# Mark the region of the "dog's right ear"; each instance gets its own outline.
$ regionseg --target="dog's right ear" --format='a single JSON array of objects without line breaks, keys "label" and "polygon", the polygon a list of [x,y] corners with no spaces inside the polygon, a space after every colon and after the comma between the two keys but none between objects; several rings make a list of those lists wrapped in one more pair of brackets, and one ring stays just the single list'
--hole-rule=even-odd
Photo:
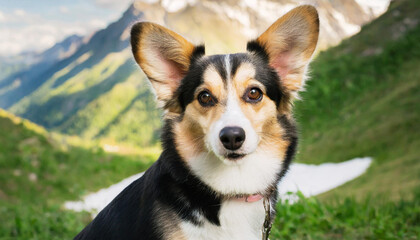
[{"label": "dog's right ear", "polygon": [[165,110],[172,112],[179,113],[181,110],[175,94],[177,89],[188,70],[193,56],[204,55],[204,47],[197,48],[181,36],[170,30],[157,24],[146,22],[138,22],[131,28],[131,44],[134,57],[136,61],[150,80],[155,91],[159,102]]}]

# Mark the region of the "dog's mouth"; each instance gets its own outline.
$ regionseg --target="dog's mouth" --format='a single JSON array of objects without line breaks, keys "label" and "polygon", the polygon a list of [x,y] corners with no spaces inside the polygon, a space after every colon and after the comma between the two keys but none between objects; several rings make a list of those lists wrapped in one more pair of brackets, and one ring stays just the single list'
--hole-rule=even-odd
[{"label": "dog's mouth", "polygon": [[244,157],[247,154],[232,153],[228,153],[225,157],[226,159],[234,161],[238,160]]}]

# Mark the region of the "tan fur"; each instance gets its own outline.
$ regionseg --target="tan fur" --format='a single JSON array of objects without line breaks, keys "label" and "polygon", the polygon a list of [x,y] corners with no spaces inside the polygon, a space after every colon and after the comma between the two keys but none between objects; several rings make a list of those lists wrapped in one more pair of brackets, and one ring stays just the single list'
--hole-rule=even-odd
[{"label": "tan fur", "polygon": [[[285,130],[277,117],[285,115],[292,122],[291,104],[294,94],[303,87],[307,67],[317,43],[319,28],[318,16],[314,7],[302,6],[294,9],[279,19],[256,40],[267,52],[270,64],[280,76],[282,96],[279,106],[267,96],[266,86],[256,79],[256,69],[253,62],[242,62],[237,68],[234,76],[229,76],[231,63],[228,56],[223,56],[228,79],[222,79],[218,71],[205,56],[199,59],[210,65],[204,70],[202,84],[195,89],[193,100],[187,104],[182,112],[176,94],[181,81],[185,76],[189,68],[191,57],[195,49],[193,45],[177,34],[154,23],[137,23],[131,32],[138,35],[133,38],[133,52],[136,60],[150,80],[156,92],[158,100],[164,103],[165,117],[170,119],[177,152],[190,168],[190,170],[213,190],[215,194],[219,193],[225,196],[236,196],[240,194],[265,194],[277,178],[294,134]],[[224,239],[230,239],[248,225],[258,233],[264,219],[264,209],[260,201],[260,209],[250,209],[260,213],[260,217],[250,211],[248,215],[240,215],[243,224],[236,228],[238,217],[232,217],[233,221],[221,226],[220,231],[206,226],[195,226],[183,225],[183,220],[173,211],[155,201],[154,219],[163,239],[188,239],[196,233],[200,236],[212,235],[213,239],[220,236]],[[245,142],[243,136],[239,147],[235,149],[229,147],[223,140],[224,129],[235,125],[243,129],[246,134]],[[263,94],[261,101],[250,101],[243,98],[251,88],[260,88]],[[202,91],[210,92],[216,103],[213,107],[199,103],[198,96]],[[225,211],[231,216],[236,204],[232,204],[227,197],[221,204],[227,206]],[[231,155],[230,150],[237,151],[236,155]],[[224,216],[222,207],[220,214]],[[235,232],[228,232],[233,228]],[[260,218],[261,223],[255,220]],[[241,214],[242,209],[237,208]]]},{"label": "tan fur", "polygon": [[214,95],[219,99],[224,97],[223,94],[225,94],[224,90],[225,85],[222,79],[222,78],[217,71],[214,66],[210,65],[205,71],[203,75],[204,83],[196,92],[196,96],[200,92],[206,88]]},{"label": "tan fur", "polygon": [[178,152],[184,160],[189,159],[197,155],[202,152],[206,151],[204,143],[204,138],[205,136],[202,128],[198,122],[193,118],[197,114],[193,112],[189,112],[180,122],[175,123],[174,129],[176,148]]},{"label": "tan fur", "polygon": [[185,111],[184,116],[181,122],[175,124],[175,132],[177,149],[183,158],[184,159],[188,159],[202,152],[208,151],[205,147],[204,137],[209,131],[209,126],[221,116],[223,109],[223,104],[217,104],[216,106],[209,108],[202,107],[196,99],[199,93],[204,90],[208,90],[213,95],[222,102],[226,97],[226,89],[224,89],[224,84],[222,78],[213,66],[209,66],[203,74],[204,82],[201,86],[198,87],[194,94],[194,101],[188,105]]},{"label": "tan fur", "polygon": [[[306,68],[315,49],[318,39],[319,25],[317,11],[311,6],[301,6],[292,10],[280,18],[265,31],[261,36],[257,38],[257,42],[264,47],[269,56],[270,65],[278,71],[284,91],[281,102],[277,110],[274,102],[265,95],[266,90],[263,84],[254,79],[256,70],[251,63],[242,63],[231,80],[233,88],[230,94],[234,93],[244,114],[250,121],[254,129],[261,136],[260,150],[274,152],[283,155],[289,143],[281,137],[285,134],[277,119],[277,114],[291,115],[291,100],[294,93],[303,87]],[[135,59],[150,79],[159,100],[163,102],[169,111],[165,116],[176,119],[180,110],[174,94],[189,67],[191,55],[194,50],[194,45],[172,31],[156,24],[144,22],[140,24],[138,40],[135,44],[138,51],[134,53]],[[181,121],[174,124],[177,149],[184,159],[190,159],[197,154],[208,151],[204,138],[209,131],[209,127],[218,120],[225,110],[228,94],[228,90],[217,70],[213,66],[209,66],[203,75],[204,83],[198,87],[194,95],[194,101],[186,107]],[[252,104],[243,101],[242,97],[247,90],[253,87],[259,87],[264,93],[262,101]],[[207,90],[219,100],[215,106],[206,108],[200,105],[196,98],[202,90]]]},{"label": "tan fur", "polygon": [[315,8],[308,5],[303,5],[292,10],[280,18],[265,31],[261,36],[257,38],[257,42],[264,47],[268,54],[270,59],[270,65],[276,69],[281,78],[283,86],[290,91],[297,91],[301,89],[304,84],[306,67],[309,62],[314,51],[318,40],[319,26],[318,14]]},{"label": "tan fur", "polygon": [[[227,98],[227,89],[218,73],[211,65],[204,74],[204,83],[197,88],[194,101],[188,105],[181,122],[175,124],[176,147],[178,151],[184,159],[190,159],[200,153],[210,151],[206,148],[204,139],[209,130],[209,126],[220,118],[220,117],[225,110]],[[233,88],[241,108],[246,117],[251,121],[253,127],[260,136],[261,140],[259,147],[260,151],[269,151],[276,154],[282,160],[289,142],[283,139],[284,132],[277,120],[277,111],[275,103],[265,95],[260,103],[252,104],[243,101],[242,96],[247,89],[254,87],[258,87],[265,93],[266,89],[259,81],[255,80],[255,67],[250,63],[242,63],[233,77]],[[202,107],[196,99],[198,93],[205,89],[209,90],[218,99],[219,103],[212,107],[208,108]]]},{"label": "tan fur", "polygon": [[283,159],[283,155],[289,143],[282,138],[283,134],[283,130],[277,120],[277,112],[275,103],[265,95],[266,89],[261,83],[254,79],[255,75],[255,70],[252,64],[248,63],[242,63],[239,67],[233,79],[234,85],[237,93],[239,93],[237,97],[241,98],[246,89],[253,87],[258,87],[263,91],[264,95],[260,103],[251,104],[241,101],[241,108],[246,117],[251,121],[253,127],[261,138],[261,141],[258,148],[262,151],[267,151],[276,154],[281,159]]},{"label": "tan fur", "polygon": [[174,32],[157,24],[146,22],[137,23],[135,27],[139,28],[138,36],[136,36],[138,40],[132,48],[137,50],[134,54],[136,61],[140,66],[148,77],[152,84],[156,92],[157,98],[161,101],[163,105],[170,110],[178,112],[180,110],[170,100],[174,98],[173,94],[178,87],[182,79],[188,70],[190,63],[190,58],[195,48],[194,45],[189,42],[181,36]]},{"label": "tan fur", "polygon": [[155,216],[155,222],[157,223],[158,231],[162,233],[162,239],[169,240],[174,240],[172,239],[181,240],[187,240],[187,239],[183,233],[179,226],[181,220],[174,212],[163,206],[159,203],[155,203],[156,207]]},{"label": "tan fur", "polygon": [[265,123],[262,129],[261,136],[260,150],[266,152],[275,153],[280,159],[284,159],[287,149],[290,144],[290,140],[283,137],[286,135],[285,129],[281,127],[276,118],[269,118]]}]

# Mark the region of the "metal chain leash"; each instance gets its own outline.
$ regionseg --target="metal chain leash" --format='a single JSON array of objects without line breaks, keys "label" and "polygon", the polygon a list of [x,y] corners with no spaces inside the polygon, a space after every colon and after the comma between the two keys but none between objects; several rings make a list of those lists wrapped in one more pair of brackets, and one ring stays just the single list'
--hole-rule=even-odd
[{"label": "metal chain leash", "polygon": [[272,225],[271,220],[271,206],[269,197],[264,197],[263,202],[264,207],[265,211],[265,218],[263,226],[262,235],[262,240],[269,240],[269,237],[268,239],[271,229]]}]

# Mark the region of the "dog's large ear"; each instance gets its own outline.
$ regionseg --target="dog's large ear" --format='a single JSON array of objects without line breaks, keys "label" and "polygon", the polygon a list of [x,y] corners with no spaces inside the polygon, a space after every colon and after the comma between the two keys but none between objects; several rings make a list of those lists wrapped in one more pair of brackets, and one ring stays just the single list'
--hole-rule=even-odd
[{"label": "dog's large ear", "polygon": [[248,43],[247,47],[248,51],[260,54],[266,56],[271,67],[276,70],[281,80],[282,86],[291,93],[299,91],[303,87],[305,79],[305,74],[306,70],[317,44],[319,32],[319,20],[317,10],[312,6],[304,5],[295,8],[280,18],[274,23],[261,35],[255,40]]},{"label": "dog's large ear", "polygon": [[[180,108],[175,93],[181,81],[185,76],[189,68],[193,55],[197,55],[197,48],[181,36],[170,30],[157,24],[146,22],[139,22],[134,25],[131,30],[131,39],[132,51],[136,61],[150,80],[155,91],[159,102],[165,110],[172,112],[180,112]],[[204,49],[200,47],[200,54],[204,54]]]}]

